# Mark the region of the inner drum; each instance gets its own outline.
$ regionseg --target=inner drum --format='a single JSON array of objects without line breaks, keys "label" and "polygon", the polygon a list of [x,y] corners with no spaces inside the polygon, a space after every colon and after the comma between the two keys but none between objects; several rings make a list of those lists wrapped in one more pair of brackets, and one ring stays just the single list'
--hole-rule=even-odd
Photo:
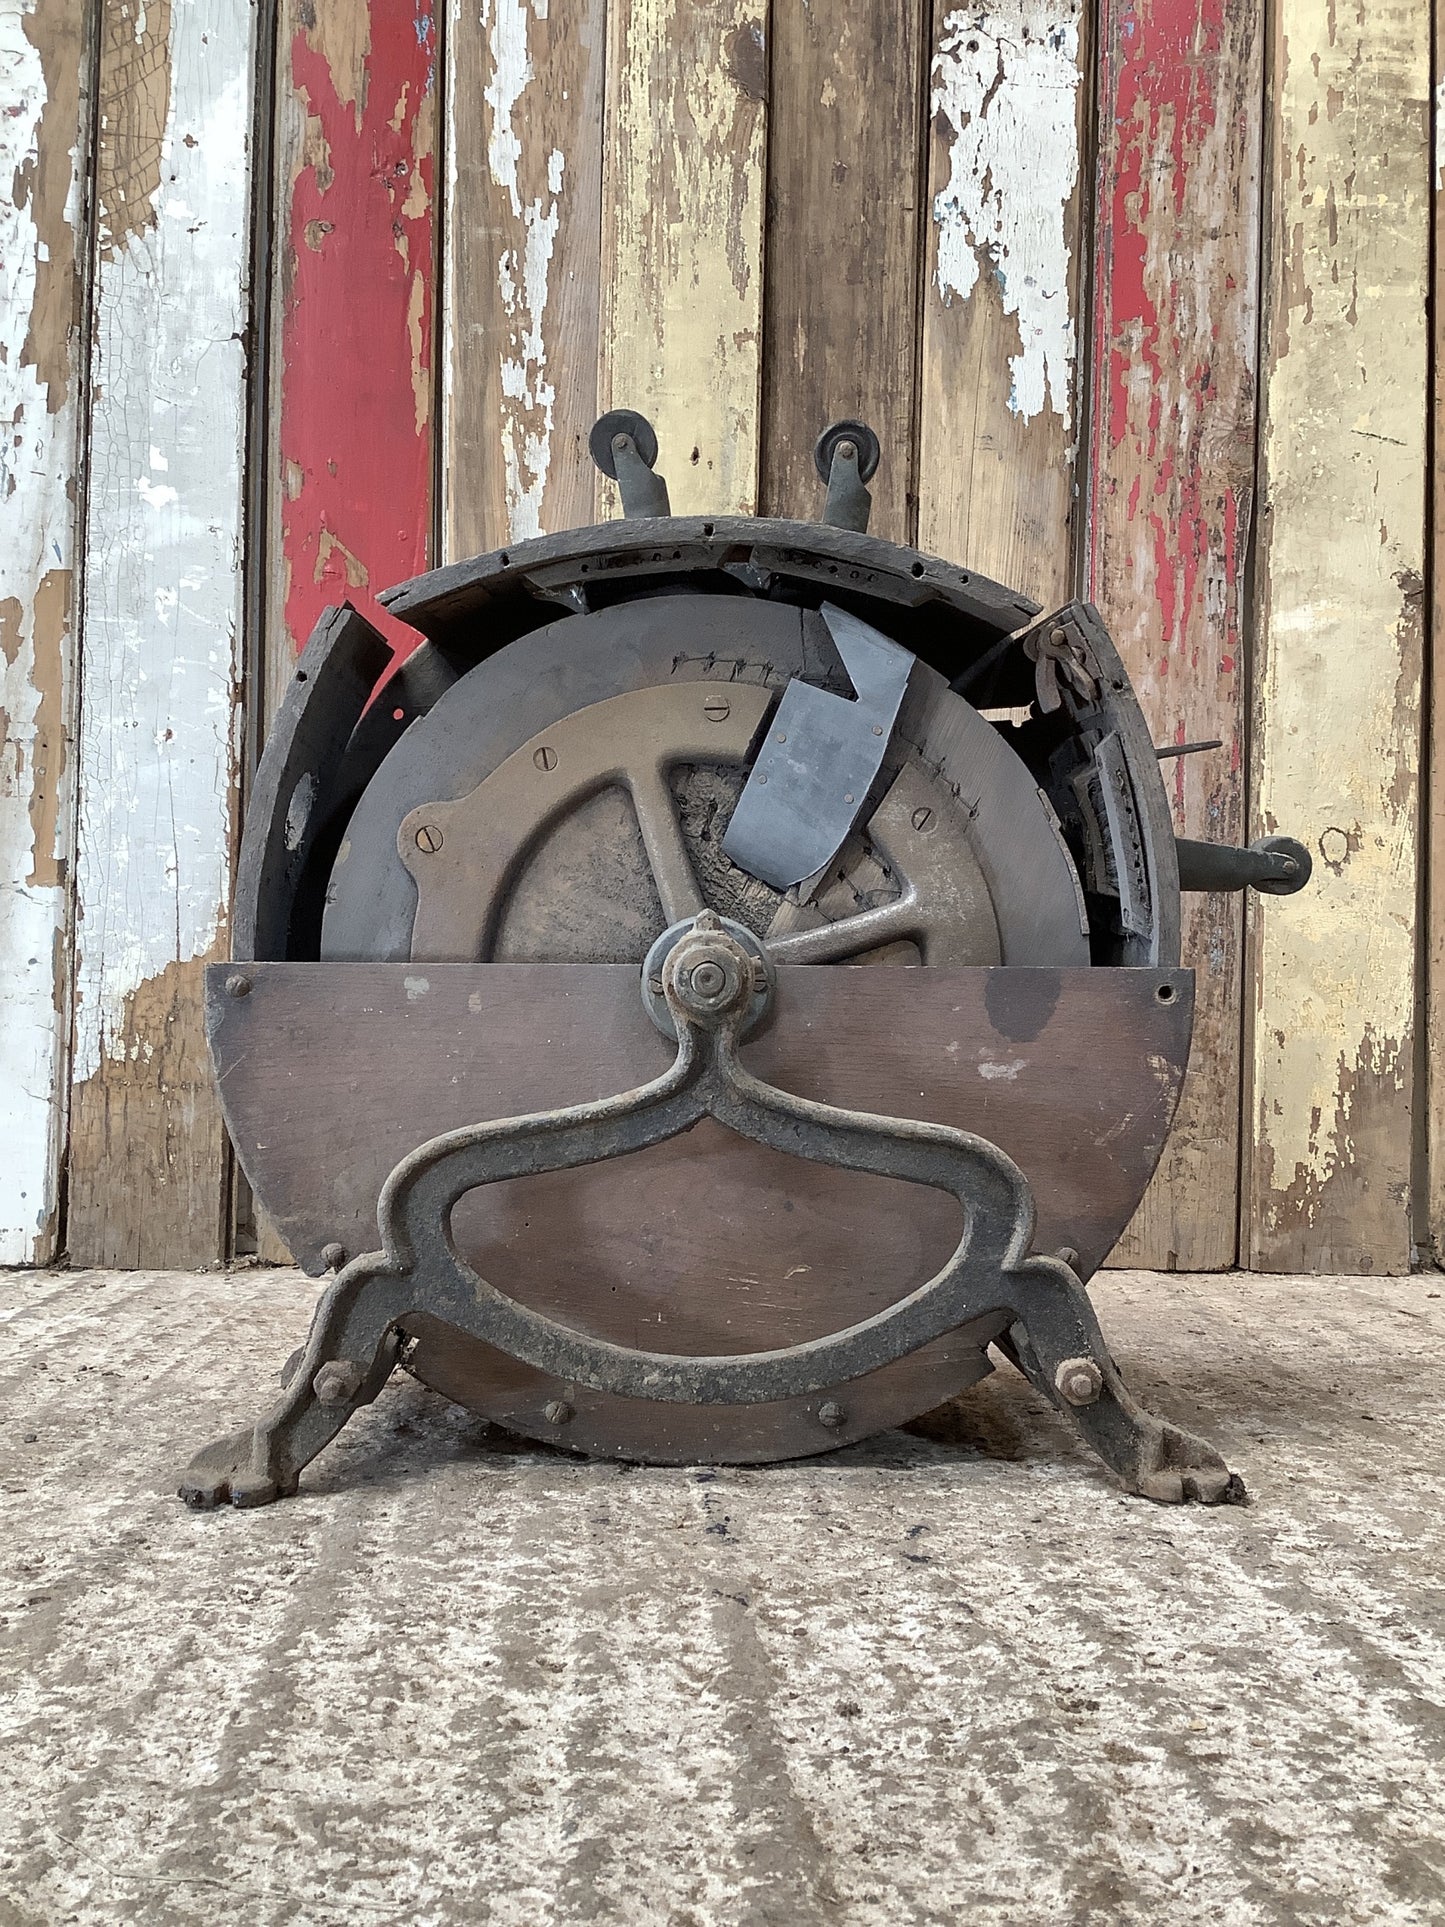
[{"label": "inner drum", "polygon": [[[640,1349],[701,1355],[773,1349],[838,1330],[885,1308],[938,1270],[961,1236],[961,1212],[949,1196],[896,1181],[847,1174],[751,1145],[706,1119],[677,1140],[629,1158],[474,1191],[454,1211],[453,1236],[466,1261],[500,1288],[581,1331]],[[465,796],[527,740],[583,707],[632,690],[682,681],[754,682],[780,691],[794,675],[848,694],[849,684],[821,619],[789,606],[716,596],[666,596],[564,619],[509,645],[468,673],[398,743],[359,804],[333,872],[322,939],[323,959],[440,962],[410,949],[417,890],[396,851],[397,829],[415,806]],[[1027,769],[997,732],[921,662],[915,668],[899,746],[924,769],[988,884],[1002,963],[1088,964],[1073,868]],[[528,1433],[557,1436],[543,1412],[563,1399],[570,1412],[564,1442],[643,1458],[760,1458],[827,1448],[812,1401],[699,1412],[566,1388],[431,1320],[418,1320],[413,1370],[453,1398]],[[567,892],[568,849],[628,806],[610,791],[531,852],[498,948],[509,962],[639,958],[662,925],[648,877],[619,860],[614,902],[588,926],[569,903],[552,921],[538,911]],[[979,1376],[986,1333],[955,1334],[849,1388],[850,1404],[876,1407],[875,1425],[900,1422]],[[803,1091],[838,1043],[815,1033],[798,1041],[799,1061],[783,1086]],[[558,1103],[594,1097],[584,1068],[557,1065]],[[703,893],[721,910],[715,849],[692,848]],[[656,1035],[646,1050],[660,1072],[671,1053]],[[727,827],[725,815],[708,822],[714,847]],[[866,1076],[848,1101],[869,1107]]]}]

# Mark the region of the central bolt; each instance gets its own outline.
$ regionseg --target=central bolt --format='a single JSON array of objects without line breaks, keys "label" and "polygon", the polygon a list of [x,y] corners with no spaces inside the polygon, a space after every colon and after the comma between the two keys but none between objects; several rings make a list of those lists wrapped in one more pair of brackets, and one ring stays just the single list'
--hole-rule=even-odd
[{"label": "central bolt", "polygon": [[726,973],[720,964],[710,960],[696,964],[689,975],[690,988],[698,995],[705,998],[715,998],[726,985]]}]

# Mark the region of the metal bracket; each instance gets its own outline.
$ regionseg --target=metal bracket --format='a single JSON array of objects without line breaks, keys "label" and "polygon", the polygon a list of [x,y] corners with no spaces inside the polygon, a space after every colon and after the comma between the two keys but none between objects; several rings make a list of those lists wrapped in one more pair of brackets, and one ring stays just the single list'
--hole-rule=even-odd
[{"label": "metal bracket", "polygon": [[[997,1146],[964,1130],[843,1110],[786,1093],[750,1075],[736,1056],[740,1035],[772,988],[757,958],[705,911],[681,932],[660,966],[663,994],[679,1043],[670,1069],[639,1089],[563,1110],[475,1125],[434,1138],[398,1163],[383,1188],[377,1213],[384,1248],[348,1263],[319,1303],[304,1355],[279,1401],[258,1425],[205,1448],[188,1468],[180,1495],[194,1507],[261,1505],[296,1490],[301,1470],[337,1434],[355,1407],[374,1397],[395,1362],[397,1323],[416,1313],[429,1314],[546,1372],[617,1396],[698,1404],[755,1404],[815,1393],[866,1375],[984,1314],[1008,1312],[1022,1366],[1088,1445],[1135,1491],[1159,1500],[1229,1501],[1242,1490],[1212,1447],[1138,1408],[1116,1371],[1080,1281],[1062,1259],[1030,1254],[1035,1222],[1033,1197],[1019,1168]],[[748,1139],[809,1160],[933,1187],[953,1194],[965,1213],[962,1240],[940,1273],[878,1314],[821,1338],[774,1350],[726,1357],[647,1353],[587,1336],[505,1295],[461,1261],[450,1239],[450,1215],[461,1198],[479,1185],[616,1158],[668,1140],[708,1116]]]},{"label": "metal bracket", "polygon": [[783,891],[816,875],[835,857],[865,808],[869,791],[882,768],[915,660],[908,650],[860,619],[829,603],[820,611],[857,695],[853,701],[796,679],[788,683],[722,841],[723,853],[740,868]]}]

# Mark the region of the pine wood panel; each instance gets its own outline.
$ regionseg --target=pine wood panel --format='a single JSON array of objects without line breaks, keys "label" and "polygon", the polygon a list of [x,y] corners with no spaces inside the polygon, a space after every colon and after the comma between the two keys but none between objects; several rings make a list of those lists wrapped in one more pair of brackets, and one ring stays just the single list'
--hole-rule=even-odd
[{"label": "pine wood panel", "polygon": [[0,70],[4,70],[6,111],[0,115],[0,463],[6,538],[0,545],[0,1147],[0,1264],[45,1263],[57,1248],[69,1020],[69,939],[74,787],[70,742],[74,689],[76,521],[80,492],[80,415],[84,159],[87,147],[90,43],[85,20],[66,0],[18,0],[0,11]]},{"label": "pine wood panel", "polygon": [[254,10],[243,0],[115,0],[103,10],[98,79],[97,219],[82,695],[80,710],[76,979],[68,1240],[72,1258],[87,1264],[200,1265],[222,1255],[227,1151],[202,1032],[200,965],[225,953],[240,748],[240,548],[248,241],[246,192]]},{"label": "pine wood panel", "polygon": [[1340,13],[1309,0],[1281,0],[1273,24],[1268,148],[1272,201],[1262,472],[1261,598],[1251,770],[1253,827],[1300,835],[1316,854],[1314,883],[1297,898],[1251,902],[1252,1131],[1243,1236],[1254,1267],[1350,1273],[1403,1271],[1409,1266],[1425,484],[1429,13],[1408,0],[1368,0]]},{"label": "pine wood panel", "polygon": [[594,520],[596,478],[586,442],[597,408],[605,0],[550,7],[542,0],[453,0],[448,35],[448,152],[443,387],[443,558],[452,561]]},{"label": "pine wood panel", "polygon": [[[1244,830],[1246,588],[1254,479],[1263,31],[1257,12],[1225,0],[1105,0],[1101,11],[1087,580],[1128,667],[1157,744],[1223,738],[1223,750],[1165,764],[1177,833],[1200,839],[1238,843]],[[1194,1269],[1224,1268],[1235,1262],[1238,1218],[1243,907],[1236,895],[1190,895],[1184,899],[1183,961],[1197,970],[1194,1050],[1178,1116],[1159,1172],[1115,1258],[1127,1264]]]},{"label": "pine wood panel", "polygon": [[[660,444],[659,469],[668,479],[675,513],[754,513],[757,501],[761,348],[765,126],[768,67],[765,0],[610,0],[602,235],[603,323],[600,396],[602,407],[636,406],[655,423]],[[619,513],[614,484],[598,490],[606,513]]]},{"label": "pine wood panel", "polygon": [[415,634],[378,606],[375,593],[427,567],[431,559],[433,439],[437,29],[430,6],[384,0],[280,0],[277,39],[269,487],[270,559],[267,653],[268,722],[288,684],[295,658],[325,606],[351,600],[402,654],[416,644]]},{"label": "pine wood panel", "polygon": [[996,6],[949,6],[936,6],[930,85],[929,226],[922,322],[919,537],[921,547],[992,576],[1053,606],[1067,598],[1073,584],[1073,466],[1077,432],[1076,371],[1084,132],[1091,90],[1081,84],[1088,63],[1089,13],[1082,0],[1000,0]]},{"label": "pine wood panel", "polygon": [[772,105],[768,147],[768,207],[764,345],[762,512],[811,518],[821,511],[823,492],[811,455],[816,436],[832,419],[862,418],[880,434],[883,456],[873,484],[872,532],[906,543],[914,532],[915,396],[926,9],[889,0],[774,0],[771,12]]}]

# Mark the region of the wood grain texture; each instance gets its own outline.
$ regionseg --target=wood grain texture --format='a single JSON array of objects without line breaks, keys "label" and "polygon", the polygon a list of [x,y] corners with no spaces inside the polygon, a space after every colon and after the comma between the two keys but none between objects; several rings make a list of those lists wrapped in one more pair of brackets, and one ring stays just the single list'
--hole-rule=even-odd
[{"label": "wood grain texture", "polygon": [[5,539],[0,544],[0,1148],[0,1264],[46,1263],[55,1253],[59,1228],[60,1163],[66,1118],[74,774],[71,749],[75,684],[76,522],[80,497],[80,412],[84,173],[88,128],[90,36],[69,0],[7,0],[0,7],[0,69],[4,75],[4,110],[0,115],[0,498],[4,503]]},{"label": "wood grain texture", "polygon": [[824,491],[813,464],[813,442],[828,422],[845,417],[865,420],[881,436],[882,460],[873,484],[872,531],[896,542],[910,541],[915,525],[912,485],[917,344],[925,9],[888,0],[775,0],[771,10],[772,97],[768,145],[768,206],[764,344],[762,513],[811,519],[821,512]]},{"label": "wood grain texture", "polygon": [[1418,1058],[1424,1079],[1416,1148],[1418,1177],[1416,1239],[1438,1263],[1445,1262],[1445,475],[1440,464],[1445,457],[1445,8],[1434,9],[1433,89],[1431,428],[1430,446],[1431,588],[1429,659],[1430,713],[1428,747],[1428,869],[1424,891],[1425,925],[1423,955],[1425,968],[1423,1049]]},{"label": "wood grain texture", "polygon": [[586,442],[597,408],[605,0],[548,6],[547,0],[452,0],[449,27],[443,397],[443,560],[453,560],[593,520],[596,478]]},{"label": "wood grain texture", "polygon": [[[668,479],[675,513],[755,513],[757,500],[761,350],[765,124],[768,77],[765,0],[610,0],[602,238],[603,322],[600,404],[637,407],[654,422],[660,443],[659,469]],[[614,484],[600,482],[599,499],[606,514],[621,513]]]},{"label": "wood grain texture", "polygon": [[248,324],[247,154],[252,90],[253,11],[245,0],[118,0],[104,10],[98,74],[97,257],[92,311],[94,392],[85,566],[85,661],[80,712],[76,980],[68,1242],[79,1262],[192,1265],[221,1256],[226,1195],[226,1142],[204,1052],[199,965],[225,952],[236,812],[239,745],[241,460],[244,435],[244,345]]},{"label": "wood grain texture", "polygon": [[298,654],[325,607],[351,600],[405,655],[416,635],[376,604],[375,593],[425,568],[431,560],[436,156],[436,23],[427,0],[280,0],[277,43],[270,461],[267,722],[285,693]]},{"label": "wood grain texture", "polygon": [[1073,584],[1073,507],[1083,127],[1087,120],[1088,13],[1082,0],[1002,0],[994,7],[939,2],[935,15],[930,87],[929,226],[922,322],[919,544],[1055,606],[1068,598]]},{"label": "wood grain texture", "polygon": [[1283,0],[1274,23],[1268,153],[1271,201],[1262,472],[1261,598],[1251,772],[1253,828],[1297,834],[1315,853],[1314,883],[1298,898],[1250,902],[1252,1125],[1243,1242],[1256,1269],[1394,1273],[1409,1267],[1425,484],[1429,13],[1407,0],[1368,0],[1340,13],[1309,0]]},{"label": "wood grain texture", "polygon": [[[1095,221],[1087,581],[1129,670],[1157,744],[1222,738],[1224,749],[1165,764],[1176,833],[1215,842],[1240,842],[1245,825],[1243,704],[1246,591],[1254,480],[1263,36],[1257,12],[1218,0],[1104,0],[1099,26],[1098,184]],[[1160,1268],[1219,1269],[1235,1261],[1238,1222],[1243,907],[1238,895],[1192,895],[1184,898],[1183,961],[1197,970],[1196,1024],[1190,1074],[1164,1161],[1115,1260]]]}]

